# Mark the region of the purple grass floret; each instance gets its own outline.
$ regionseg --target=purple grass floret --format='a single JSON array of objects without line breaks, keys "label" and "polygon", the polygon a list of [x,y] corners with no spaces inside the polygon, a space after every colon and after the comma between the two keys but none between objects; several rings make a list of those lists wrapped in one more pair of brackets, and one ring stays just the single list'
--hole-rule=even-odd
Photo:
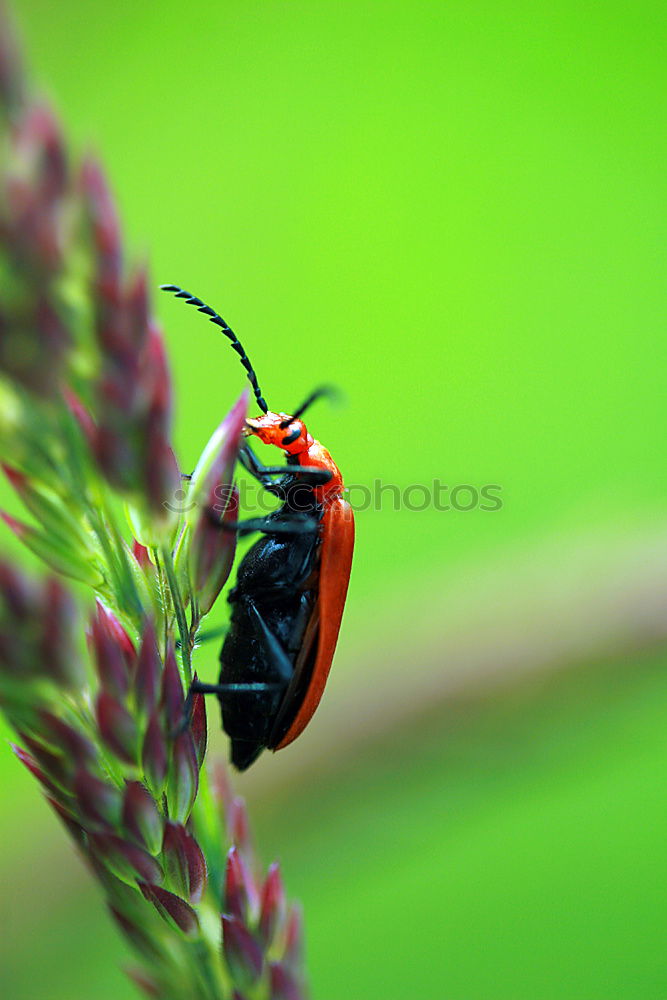
[{"label": "purple grass floret", "polygon": [[236,979],[246,988],[251,988],[258,981],[262,974],[264,965],[264,957],[261,947],[243,922],[232,915],[222,915],[223,946],[224,955]]},{"label": "purple grass floret", "polygon": [[77,811],[81,817],[87,824],[91,830],[115,829],[119,827],[122,810],[122,793],[119,788],[106,781],[101,780],[81,766],[75,774],[72,787],[77,805]]},{"label": "purple grass floret", "polygon": [[271,945],[275,937],[277,929],[283,925],[285,917],[285,909],[286,905],[284,888],[278,864],[274,863],[270,866],[260,894],[260,912],[258,926],[259,938],[267,949]]},{"label": "purple grass floret", "polygon": [[154,799],[145,786],[140,781],[129,781],[126,786],[122,804],[122,823],[125,833],[152,854],[158,854],[162,846],[163,836],[164,820]]},{"label": "purple grass floret", "polygon": [[289,968],[277,962],[272,962],[270,966],[270,1000],[303,1000],[304,995],[298,981]]},{"label": "purple grass floret", "polygon": [[160,716],[155,709],[149,717],[143,742],[141,759],[144,775],[153,793],[156,797],[162,794],[167,775],[168,763],[168,745]]},{"label": "purple grass floret", "polygon": [[0,708],[16,735],[15,756],[30,773],[103,892],[110,915],[139,963],[128,972],[145,995],[165,1000],[298,1000],[303,996],[300,917],[288,908],[278,868],[272,865],[262,885],[243,801],[235,797],[219,764],[211,783],[207,770],[207,719],[203,695],[188,696],[201,624],[226,585],[235,556],[239,498],[235,471],[248,400],[245,392],[212,435],[186,488],[170,440],[174,394],[164,340],[152,313],[151,283],[146,266],[128,262],[120,221],[104,169],[94,156],[76,164],[54,111],[30,96],[14,39],[0,5],[0,270],[4,279],[0,313],[0,461],[17,507],[1,513],[5,528],[36,555],[48,572],[38,580],[0,557]]}]

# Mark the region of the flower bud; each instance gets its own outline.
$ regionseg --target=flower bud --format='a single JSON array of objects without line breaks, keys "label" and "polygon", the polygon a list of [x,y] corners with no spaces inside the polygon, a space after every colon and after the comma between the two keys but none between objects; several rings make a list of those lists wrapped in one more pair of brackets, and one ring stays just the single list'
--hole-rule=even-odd
[{"label": "flower bud", "polygon": [[151,567],[152,565],[149,553],[147,548],[135,539],[132,545],[132,553],[141,568],[145,570]]},{"label": "flower bud", "polygon": [[97,429],[94,450],[95,457],[100,468],[111,484],[121,491],[130,491],[137,488],[135,455],[126,431],[116,429],[109,424],[101,423]]},{"label": "flower bud", "polygon": [[166,792],[169,805],[169,813],[172,819],[182,823],[188,819],[197,794],[199,779],[199,772],[193,738],[189,730],[184,730],[177,735],[173,743]]},{"label": "flower bud", "polygon": [[110,748],[120,759],[132,764],[136,763],[138,752],[139,736],[135,720],[125,706],[110,694],[104,691],[99,694],[96,705],[96,714],[101,736]]},{"label": "flower bud", "polygon": [[52,797],[56,797],[61,794],[60,790],[48,779],[31,755],[16,744],[10,743],[11,750],[19,760],[41,784],[44,788]]},{"label": "flower bud", "polygon": [[149,424],[146,436],[146,457],[144,471],[146,498],[151,517],[153,532],[152,536],[144,529],[143,538],[154,539],[153,544],[159,544],[161,540],[169,540],[178,521],[178,512],[172,509],[170,501],[181,484],[180,470],[176,458],[163,428]]},{"label": "flower bud", "polygon": [[5,562],[0,562],[0,596],[5,604],[8,614],[14,619],[20,621],[30,616],[32,610],[38,600],[37,595],[38,591],[35,583],[12,566]]},{"label": "flower bud", "polygon": [[116,641],[124,657],[126,664],[129,673],[133,666],[136,658],[136,653],[134,645],[129,635],[116,616],[99,601],[97,601],[97,607],[98,617],[104,620],[106,630]]},{"label": "flower bud", "polygon": [[185,501],[186,521],[194,527],[208,508],[217,506],[216,514],[222,515],[229,499],[229,490],[232,484],[234,468],[247,412],[248,392],[244,391],[229,413],[212,435],[202,453],[190,481]]},{"label": "flower bud", "polygon": [[[137,269],[131,277],[127,294],[128,334],[128,338],[137,351],[143,348],[149,334],[150,317],[149,312],[148,279],[147,268],[144,266]],[[155,372],[154,357],[149,350],[149,367]],[[157,378],[162,377],[165,372],[168,376],[166,359]]]},{"label": "flower bud", "polygon": [[[192,705],[190,726],[190,730],[193,738],[197,759],[198,767],[201,768],[203,764],[205,756],[207,744],[207,724],[205,698],[204,694],[194,694],[192,697]],[[198,676],[195,674],[195,682]]]},{"label": "flower bud", "polygon": [[109,612],[98,602],[96,618],[93,619],[91,629],[91,639],[99,677],[102,689],[120,699],[125,697],[129,688],[129,677],[128,648],[119,636],[115,625]]},{"label": "flower bud", "polygon": [[156,704],[159,684],[162,671],[162,664],[157,646],[155,627],[153,621],[148,619],[145,624],[138,655],[134,675],[132,680],[137,708],[144,714],[150,713]]},{"label": "flower bud", "polygon": [[152,902],[158,912],[166,922],[174,926],[185,934],[190,937],[196,936],[199,931],[199,923],[196,913],[190,905],[178,896],[154,884],[140,884],[140,888],[146,899]]},{"label": "flower bud", "polygon": [[174,647],[170,644],[166,652],[162,677],[161,705],[166,726],[169,732],[181,729],[185,718],[185,701],[181,679],[176,660]]},{"label": "flower bud", "polygon": [[250,906],[250,898],[257,896],[249,874],[236,847],[232,846],[228,852],[225,873],[225,878],[223,900],[224,911],[244,922],[248,921]]},{"label": "flower bud", "polygon": [[153,794],[157,797],[162,794],[166,779],[168,763],[167,745],[161,721],[160,715],[156,708],[150,715],[143,743],[141,758],[144,776]]},{"label": "flower bud", "polygon": [[123,799],[122,818],[124,827],[128,834],[147,849],[150,854],[157,854],[161,848],[163,836],[163,822],[154,800],[152,796],[140,782],[132,781],[127,783]]},{"label": "flower bud", "polygon": [[75,728],[53,713],[46,710],[39,710],[38,715],[40,735],[43,741],[65,756],[74,765],[89,765],[97,759],[97,752],[95,746],[80,730]]},{"label": "flower bud", "polygon": [[293,973],[285,966],[277,962],[270,963],[270,1000],[304,1000],[305,995],[302,991],[298,982]]},{"label": "flower bud", "polygon": [[74,763],[67,760],[62,753],[53,751],[45,746],[40,740],[22,731],[18,734],[41,770],[57,786],[59,797],[62,793],[70,794],[70,787]]},{"label": "flower bud", "polygon": [[88,157],[81,166],[80,185],[86,202],[92,225],[94,241],[98,256],[98,265],[102,278],[119,280],[121,268],[121,252],[120,229],[112,197],[101,165],[93,157]]},{"label": "flower bud", "polygon": [[88,822],[104,828],[116,828],[121,817],[122,802],[121,793],[117,787],[96,777],[81,766],[77,771],[74,778],[73,787],[79,809],[84,819]]},{"label": "flower bud", "polygon": [[238,519],[238,492],[233,487],[233,474],[247,409],[247,395],[245,391],[229,414],[213,434],[196,467],[184,502],[186,522],[191,530],[189,538],[189,569],[193,590],[203,613],[208,613],[229,575],[234,557],[236,536],[232,530],[226,530],[224,524]]},{"label": "flower bud", "polygon": [[184,846],[182,840],[186,830],[182,825],[167,821],[164,831],[162,851],[166,885],[173,891],[183,898],[189,898],[189,875],[187,861]]},{"label": "flower bud", "polygon": [[57,579],[47,578],[43,585],[42,598],[45,608],[43,616],[43,630],[39,644],[39,651],[50,675],[67,688],[73,690],[79,690],[84,682],[84,667],[75,648],[74,630],[77,623],[75,604],[70,594]]},{"label": "flower bud", "polygon": [[268,948],[272,943],[276,930],[283,922],[285,911],[285,895],[278,863],[273,863],[270,867],[265,881],[261,891],[260,902],[259,934],[264,947]]},{"label": "flower bud", "polygon": [[144,338],[147,334],[146,348],[142,355],[142,374],[144,393],[147,403],[147,408],[150,419],[160,426],[165,427],[171,415],[172,397],[172,389],[165,343],[161,331],[155,322],[150,320],[146,311],[145,318],[146,326],[144,332]]},{"label": "flower bud", "polygon": [[284,962],[291,969],[296,970],[301,967],[303,960],[303,915],[300,906],[296,905],[292,905],[287,920],[285,936],[285,941]]},{"label": "flower bud", "polygon": [[186,831],[183,843],[186,854],[188,869],[190,901],[197,904],[201,899],[205,889],[208,875],[205,857],[197,841]]},{"label": "flower bud", "polygon": [[36,195],[44,207],[57,200],[65,194],[67,185],[67,169],[66,156],[60,127],[51,109],[43,104],[38,104],[29,109],[23,120],[23,126],[17,140],[21,151],[34,162]]},{"label": "flower bud", "polygon": [[241,921],[231,915],[222,915],[223,941],[223,950],[225,958],[235,979],[239,981],[243,988],[251,987],[261,976],[263,969],[263,954],[261,948],[250,932]]},{"label": "flower bud", "polygon": [[194,531],[190,544],[190,571],[193,590],[202,614],[208,614],[229,577],[235,557],[236,547],[236,532],[226,526],[238,520],[239,502],[239,495],[237,487],[232,487],[230,497],[222,517],[217,516],[213,507],[204,511]]},{"label": "flower bud", "polygon": [[63,394],[66,404],[76,423],[80,429],[85,440],[91,452],[93,451],[96,439],[97,429],[94,421],[90,413],[70,387],[63,387]]},{"label": "flower bud", "polygon": [[130,885],[136,884],[137,879],[154,883],[159,883],[162,879],[162,871],[157,861],[147,852],[136,845],[130,843],[115,835],[108,833],[90,833],[90,840],[91,848],[98,857],[116,877]]},{"label": "flower bud", "polygon": [[197,903],[201,899],[207,876],[206,863],[198,843],[187,831],[183,825],[169,822],[165,829],[162,849],[167,879],[173,890],[183,897]]},{"label": "flower bud", "polygon": [[243,798],[235,797],[227,807],[227,823],[229,836],[235,846],[243,853],[247,860],[252,860],[253,850],[246,807]]}]

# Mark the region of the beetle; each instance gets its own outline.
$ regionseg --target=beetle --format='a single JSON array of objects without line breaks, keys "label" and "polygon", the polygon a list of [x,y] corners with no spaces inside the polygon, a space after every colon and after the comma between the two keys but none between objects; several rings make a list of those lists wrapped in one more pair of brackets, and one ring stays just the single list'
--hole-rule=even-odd
[{"label": "beetle", "polygon": [[281,500],[281,507],[266,517],[232,525],[242,535],[259,530],[263,535],[241,559],[234,588],[228,593],[232,619],[221,649],[219,683],[194,682],[190,693],[215,694],[220,701],[223,727],[231,741],[231,761],[238,770],[246,770],[265,748],[276,752],[292,743],[308,725],[322,697],[336,647],[348,587],[354,544],[354,516],[344,496],[343,478],[329,451],[309,433],[301,417],[314,401],[328,392],[324,389],[315,390],[293,414],[271,411],[261,393],[255,372],[237,336],[217,312],[177,285],[162,285],[162,290],[171,292],[207,316],[231,342],[246,371],[261,415],[246,420],[244,434],[280,449],[287,458],[284,466],[264,466],[247,443],[240,451],[240,461],[263,488]]}]

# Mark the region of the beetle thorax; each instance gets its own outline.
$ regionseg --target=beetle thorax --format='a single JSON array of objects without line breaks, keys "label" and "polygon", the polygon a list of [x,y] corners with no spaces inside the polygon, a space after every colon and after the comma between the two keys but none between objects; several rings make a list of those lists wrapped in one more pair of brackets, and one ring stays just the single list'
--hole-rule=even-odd
[{"label": "beetle thorax", "polygon": [[331,479],[324,485],[314,487],[313,491],[317,500],[322,503],[326,498],[342,494],[343,488],[342,476],[329,451],[309,433],[302,420],[293,418],[287,414],[270,411],[255,418],[246,420],[246,434],[256,436],[264,443],[274,445],[297,460],[298,465],[325,470],[331,473]]}]

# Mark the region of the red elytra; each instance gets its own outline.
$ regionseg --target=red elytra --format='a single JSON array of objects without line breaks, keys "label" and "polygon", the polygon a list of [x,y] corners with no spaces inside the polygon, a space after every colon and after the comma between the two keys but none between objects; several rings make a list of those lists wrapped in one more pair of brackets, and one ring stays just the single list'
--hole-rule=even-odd
[{"label": "red elytra", "polygon": [[321,700],[328,677],[337,643],[350,577],[354,544],[354,521],[352,509],[343,498],[336,498],[324,514],[322,546],[320,561],[320,616],[317,640],[317,652],[310,683],[305,697],[288,731],[275,749],[281,749],[296,739],[308,724]]}]

